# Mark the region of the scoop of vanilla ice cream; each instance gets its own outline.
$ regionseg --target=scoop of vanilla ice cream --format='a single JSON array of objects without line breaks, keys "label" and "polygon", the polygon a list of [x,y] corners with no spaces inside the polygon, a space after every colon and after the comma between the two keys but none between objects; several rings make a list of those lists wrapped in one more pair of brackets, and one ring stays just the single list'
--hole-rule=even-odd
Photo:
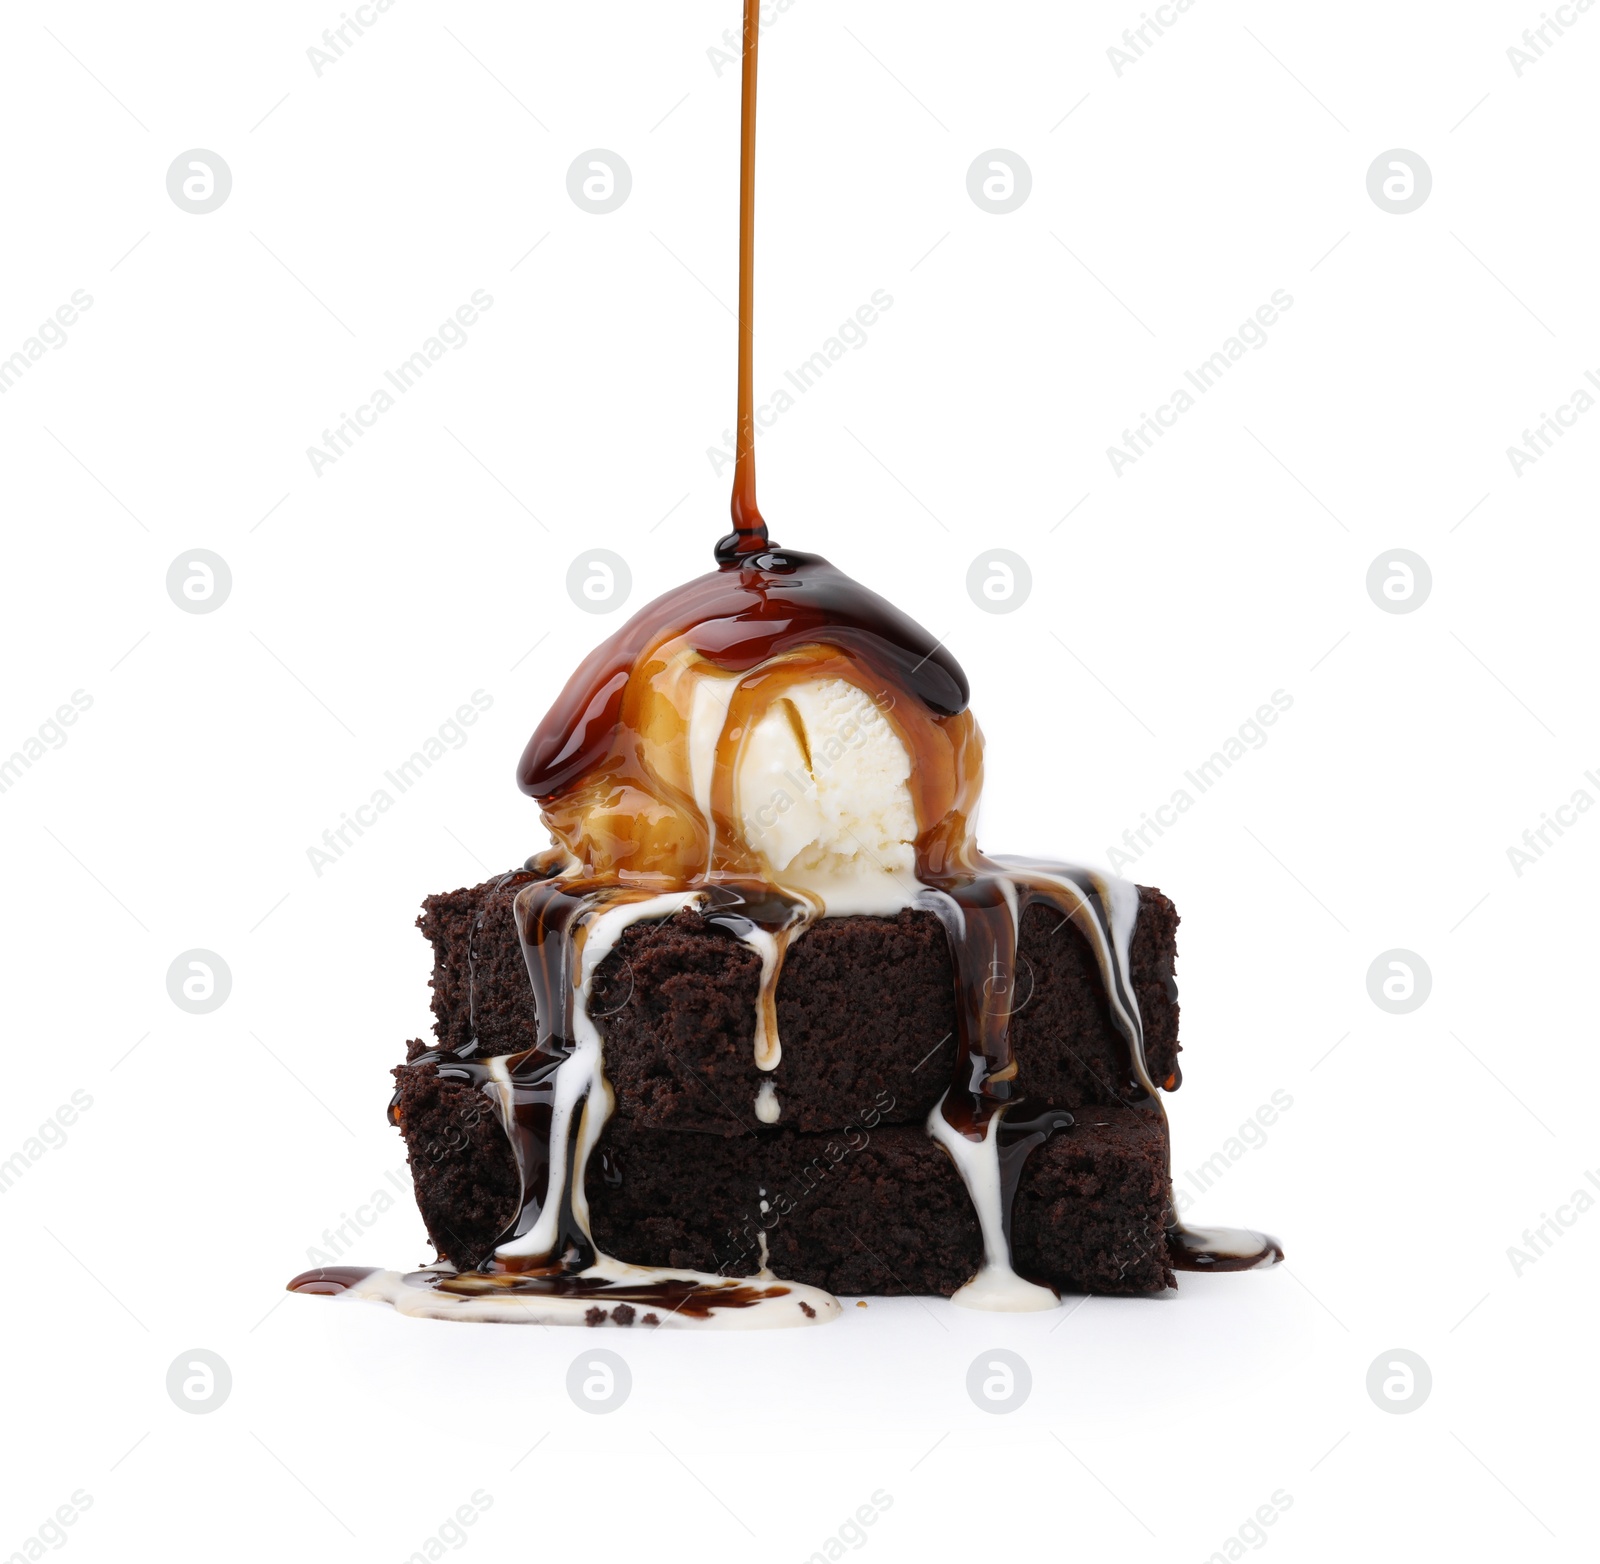
[{"label": "scoop of vanilla ice cream", "polygon": [[[909,786],[912,758],[882,710],[864,690],[842,679],[829,678],[796,683],[754,726],[741,748],[735,784],[736,805],[747,845],[764,856],[775,882],[817,894],[829,915],[888,913],[907,905],[915,890],[915,813]],[[711,770],[729,694],[724,678],[704,678],[695,690],[690,749],[694,793],[709,814]]]}]

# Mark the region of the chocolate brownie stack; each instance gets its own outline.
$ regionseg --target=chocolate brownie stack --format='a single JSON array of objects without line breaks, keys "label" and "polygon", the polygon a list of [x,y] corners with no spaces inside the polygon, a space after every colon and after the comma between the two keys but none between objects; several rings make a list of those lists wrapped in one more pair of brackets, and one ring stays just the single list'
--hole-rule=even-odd
[{"label": "chocolate brownie stack", "polygon": [[[584,1183],[594,1238],[602,1251],[636,1264],[745,1276],[767,1261],[775,1275],[844,1294],[952,1294],[977,1272],[984,1253],[973,1204],[953,1163],[924,1127],[955,1071],[955,988],[946,934],[931,912],[822,919],[789,946],[776,993],[782,1058],[774,1072],[758,1071],[752,1048],[761,962],[749,946],[688,910],[628,928],[594,976],[588,1008],[604,1038],[604,1066],[616,1103]],[[1169,1146],[1164,1116],[1133,1079],[1127,1043],[1113,1025],[1102,978],[1082,933],[1053,910],[1036,904],[1023,915],[1014,986],[989,1000],[1007,1010],[1022,1096],[1003,1121],[1001,1174],[1014,1188],[1010,1234],[1016,1271],[1065,1291],[1142,1294],[1169,1286]],[[517,1217],[520,1180],[492,1099],[425,1062],[397,1067],[396,1105],[423,1218],[439,1255],[462,1271],[481,1264]],[[411,1060],[431,1047],[481,1058],[531,1049],[539,1030],[508,884],[500,880],[428,898],[419,925],[433,944],[435,1044],[410,1043]],[[1142,887],[1130,958],[1150,1077],[1170,1091],[1179,1085],[1174,906],[1158,891]]]}]

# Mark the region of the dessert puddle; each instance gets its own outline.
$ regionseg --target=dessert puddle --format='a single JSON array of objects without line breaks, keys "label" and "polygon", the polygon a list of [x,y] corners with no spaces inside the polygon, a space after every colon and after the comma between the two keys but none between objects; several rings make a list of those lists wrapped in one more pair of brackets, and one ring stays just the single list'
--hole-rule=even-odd
[{"label": "dessert puddle", "polygon": [[[694,912],[755,954],[760,972],[751,1033],[760,1086],[743,1110],[761,1127],[783,1124],[777,995],[786,953],[821,919],[931,913],[943,929],[953,969],[957,1042],[952,1079],[927,1118],[927,1137],[958,1171],[981,1233],[982,1262],[952,1300],[978,1310],[1025,1311],[1056,1307],[1057,1290],[1018,1273],[1012,1258],[1012,1207],[1028,1158],[1055,1135],[1073,1131],[1073,1112],[1032,1108],[1011,1035],[1022,919],[1031,906],[1047,906],[1084,938],[1128,1060],[1117,1100],[1166,1124],[1161,1092],[1179,1081],[1151,1079],[1131,967],[1138,887],[1097,870],[981,854],[972,829],[982,785],[982,743],[962,670],[941,641],[820,557],[773,546],[756,503],[752,408],[753,218],[757,0],[746,0],[742,123],[738,436],[730,533],[716,545],[717,569],[651,602],[583,661],[527,746],[517,773],[557,844],[496,883],[508,892],[538,1019],[533,1045],[511,1053],[480,1052],[471,947],[467,982],[474,1034],[463,1048],[426,1051],[409,1062],[488,1100],[511,1149],[518,1189],[516,1216],[475,1271],[442,1265],[409,1273],[329,1267],[294,1278],[290,1290],[378,1300],[417,1317],[513,1322],[762,1328],[827,1322],[841,1311],[830,1293],[772,1276],[765,1266],[750,1278],[630,1265],[602,1253],[593,1236],[585,1176],[616,1102],[605,1068],[604,1017],[590,1014],[595,976],[630,926]],[[1281,1260],[1277,1242],[1253,1231],[1183,1227],[1172,1213],[1169,1172],[1166,1259],[1171,1270],[1241,1270]],[[399,1090],[390,1121],[406,1129]]]},{"label": "dessert puddle", "polygon": [[521,1324],[638,1326],[643,1329],[690,1327],[764,1329],[825,1322],[842,1312],[838,1301],[820,1289],[760,1276],[745,1279],[627,1266],[606,1259],[583,1273],[542,1276],[456,1272],[444,1266],[407,1273],[380,1269],[329,1267],[308,1271],[290,1281],[288,1291],[353,1297],[388,1303],[400,1314],[432,1319]]}]

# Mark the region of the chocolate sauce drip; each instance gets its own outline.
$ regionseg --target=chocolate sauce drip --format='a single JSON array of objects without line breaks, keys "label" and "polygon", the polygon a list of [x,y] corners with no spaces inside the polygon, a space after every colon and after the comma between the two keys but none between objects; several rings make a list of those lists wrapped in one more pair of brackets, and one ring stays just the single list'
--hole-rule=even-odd
[{"label": "chocolate sauce drip", "polygon": [[755,153],[757,62],[760,22],[760,0],[745,0],[743,26],[739,248],[739,290],[736,446],[735,475],[730,509],[735,530],[717,543],[715,553],[719,564],[729,564],[745,556],[767,552],[769,535],[757,504],[754,443],[753,340]]},{"label": "chocolate sauce drip", "polygon": [[[465,1053],[468,1057],[477,1053],[476,955],[477,939],[493,901],[492,893],[475,919],[468,937],[467,964],[467,985],[469,1046]],[[560,854],[552,852],[530,856],[523,867],[505,872],[495,879],[491,888],[493,893],[498,893],[508,887],[516,887],[551,877],[559,867]]]},{"label": "chocolate sauce drip", "polygon": [[603,1305],[641,1306],[704,1319],[716,1310],[750,1308],[763,1301],[790,1296],[791,1288],[781,1283],[755,1281],[713,1284],[672,1276],[653,1281],[619,1281],[575,1274],[527,1275],[420,1272],[406,1278],[414,1284],[431,1286],[442,1292],[466,1296],[592,1299]]},{"label": "chocolate sauce drip", "polygon": [[[587,880],[546,879],[522,887],[513,905],[538,1017],[538,1044],[533,1050],[501,1061],[499,1078],[477,1077],[473,1083],[502,1097],[502,1119],[511,1138],[521,1181],[520,1209],[515,1224],[497,1241],[502,1248],[533,1232],[549,1199],[557,1073],[577,1049],[576,1005],[587,1002],[587,977],[582,965],[585,937],[594,920],[610,910],[650,900],[650,893],[641,887]],[[485,1268],[540,1272],[556,1266],[569,1273],[589,1268],[597,1253],[579,1209],[584,1201],[585,1168],[581,1152],[585,1114],[597,1115],[595,1132],[611,1111],[610,1092],[597,1068],[595,1085],[567,1110],[567,1132],[561,1142],[559,1190],[554,1245],[543,1254],[495,1257]],[[773,1051],[768,1068],[776,1064],[775,990],[785,940],[811,916],[806,905],[768,885],[718,882],[699,895],[705,919],[748,941],[758,928],[772,939],[773,955],[765,966],[758,1031],[765,1031]],[[440,1061],[441,1075],[464,1065]]]},{"label": "chocolate sauce drip", "polygon": [[746,884],[719,880],[706,888],[701,907],[704,920],[759,950],[770,949],[770,956],[764,954],[758,997],[755,1056],[758,1068],[769,1072],[777,1068],[781,1055],[776,996],[787,947],[814,921],[815,909],[806,901],[789,895],[777,887],[760,881]]},{"label": "chocolate sauce drip", "polygon": [[578,883],[554,878],[523,888],[513,902],[519,937],[534,995],[538,1026],[537,1050],[544,1055],[563,1055],[570,1052],[574,1042],[573,1019],[578,951],[575,933],[582,918],[603,904],[604,893]]},{"label": "chocolate sauce drip", "polygon": [[1016,1062],[1010,1046],[1009,1026],[1016,959],[1017,933],[1024,907],[1008,877],[982,871],[945,881],[924,902],[940,916],[951,954],[955,980],[958,1049],[955,1076],[942,1111],[948,1122],[968,1139],[982,1140],[992,1114],[1020,1097]]},{"label": "chocolate sauce drip", "polygon": [[614,757],[627,722],[635,718],[627,700],[646,655],[672,640],[725,672],[744,673],[777,656],[811,647],[834,647],[877,679],[889,696],[904,691],[937,717],[953,717],[965,711],[970,696],[966,676],[953,656],[937,639],[879,595],[851,579],[818,555],[770,549],[679,586],[646,606],[584,659],[526,746],[517,772],[520,790],[545,803],[592,775]]},{"label": "chocolate sauce drip", "polygon": [[[441,1078],[460,1082],[488,1096],[511,1143],[520,1186],[517,1215],[495,1241],[497,1250],[532,1232],[549,1198],[557,1073],[576,1048],[575,1008],[582,990],[579,974],[584,926],[607,909],[646,899],[648,893],[617,883],[605,885],[549,878],[537,871],[514,871],[496,884],[522,883],[513,907],[537,1013],[538,1041],[533,1049],[492,1058],[477,1057],[475,1041],[462,1051],[430,1050],[411,1060],[412,1065],[433,1067]],[[748,941],[757,930],[771,937],[775,951],[762,985],[759,1026],[764,1025],[775,1053],[777,1034],[774,996],[785,942],[811,920],[810,906],[766,884],[718,884],[706,888],[700,898],[704,920]],[[571,1131],[564,1140],[555,1243],[546,1253],[532,1256],[492,1256],[479,1268],[487,1272],[580,1272],[593,1264],[597,1250],[577,1210],[586,1175],[579,1159],[580,1134]],[[568,1116],[575,1127],[589,1108],[608,1116],[610,1105],[580,1100]],[[389,1122],[399,1126],[399,1090],[390,1099]],[[601,1158],[607,1184],[620,1184],[621,1174]]]},{"label": "chocolate sauce drip", "polygon": [[[939,913],[950,944],[957,988],[958,1048],[954,1080],[936,1112],[967,1141],[982,1142],[991,1116],[1005,1115],[997,1132],[1002,1223],[1009,1247],[1013,1203],[1027,1157],[1055,1131],[1071,1124],[1071,1116],[1046,1114],[1025,1123],[1014,1116],[1027,1099],[1010,1042],[1018,930],[1027,907],[1042,902],[1054,908],[1083,932],[1099,965],[1114,1023],[1128,1044],[1131,1073],[1123,1104],[1166,1115],[1146,1062],[1142,1024],[1127,957],[1133,923],[1120,927],[1109,879],[1072,866],[1011,860],[986,860],[976,873],[934,883],[925,904]],[[1177,1216],[1169,1185],[1168,1251],[1174,1270],[1244,1270],[1276,1263],[1284,1254],[1275,1239],[1248,1230],[1188,1228]],[[1173,1090],[1180,1081],[1175,1068],[1163,1084]]]},{"label": "chocolate sauce drip", "polygon": [[[513,909],[535,1002],[538,1031],[534,1048],[493,1059],[475,1058],[476,1038],[464,1053],[436,1049],[418,1056],[412,1064],[433,1066],[440,1078],[462,1082],[487,1095],[496,1108],[512,1148],[521,1186],[517,1216],[496,1242],[505,1246],[531,1232],[544,1210],[551,1184],[551,1149],[558,1072],[575,1050],[574,1007],[578,992],[576,964],[581,958],[580,926],[612,902],[628,900],[629,892],[620,887],[592,888],[547,876],[548,861],[535,857],[532,868],[503,876],[496,886],[520,883]],[[573,1272],[585,1269],[595,1261],[595,1247],[575,1207],[581,1196],[583,1170],[578,1163],[579,1136],[569,1133],[561,1150],[562,1172],[554,1243],[547,1255],[484,1262],[486,1268],[537,1271],[553,1265]],[[389,1121],[398,1124],[399,1091],[390,1101]],[[570,1116],[576,1122],[589,1105],[581,1100]]]},{"label": "chocolate sauce drip", "polygon": [[1016,1117],[1027,1096],[1011,1042],[1011,1020],[1018,1003],[1015,988],[1018,936],[1026,910],[1037,902],[1050,906],[1084,933],[1106,984],[1113,1021],[1126,1040],[1134,1079],[1128,1100],[1161,1111],[1145,1065],[1142,1025],[1127,979],[1108,883],[1089,872],[1064,865],[983,859],[975,872],[935,879],[920,901],[940,916],[950,948],[955,979],[958,1045],[952,1083],[936,1111],[966,1141],[982,1143],[996,1114],[1005,1116],[995,1132],[1000,1181],[1000,1219],[1009,1249],[1013,1203],[1027,1157],[1055,1131],[1072,1125],[1071,1114],[1047,1112],[1027,1122]]},{"label": "chocolate sauce drip", "polygon": [[998,1156],[1001,1181],[1002,1216],[1007,1244],[1011,1243],[1012,1215],[1017,1191],[1027,1159],[1056,1132],[1072,1128],[1075,1117],[1064,1110],[1047,1110],[1031,1120],[1023,1120],[1009,1114],[1000,1125]]},{"label": "chocolate sauce drip", "polygon": [[1232,1272],[1266,1268],[1283,1261],[1284,1251],[1280,1243],[1270,1236],[1252,1230],[1224,1228],[1190,1228],[1178,1221],[1167,1230],[1169,1260],[1174,1270],[1193,1272]]},{"label": "chocolate sauce drip", "polygon": [[[567,1057],[566,1051],[549,1052],[534,1049],[492,1060],[471,1058],[449,1051],[428,1051],[410,1062],[415,1066],[432,1066],[440,1078],[463,1083],[485,1094],[495,1108],[509,1140],[520,1181],[519,1207],[512,1224],[497,1238],[497,1244],[507,1243],[531,1230],[542,1211],[550,1183],[550,1147],[556,1072]],[[565,1198],[557,1226],[559,1261],[580,1260],[579,1270],[593,1261],[593,1245],[572,1212],[570,1198]],[[398,1127],[399,1091],[390,1099],[389,1119]],[[504,1096],[509,1082],[509,1102]]]},{"label": "chocolate sauce drip", "polygon": [[[760,1278],[738,1281],[669,1274],[654,1280],[560,1273],[551,1275],[463,1273],[431,1268],[402,1275],[364,1267],[325,1267],[302,1273],[287,1283],[287,1291],[334,1297],[354,1290],[402,1305],[405,1293],[436,1294],[442,1300],[503,1302],[520,1311],[558,1300],[589,1307],[580,1316],[585,1324],[654,1327],[677,1319],[710,1320],[714,1315],[789,1304],[813,1321],[818,1310],[795,1292],[808,1293],[821,1304],[828,1300],[814,1291]],[[575,1324],[579,1317],[575,1309],[566,1316]],[[406,1305],[404,1312],[420,1312]]]},{"label": "chocolate sauce drip", "polygon": [[286,1291],[317,1295],[337,1295],[342,1294],[374,1274],[375,1267],[324,1267],[300,1273],[287,1284]]},{"label": "chocolate sauce drip", "polygon": [[738,938],[747,939],[753,930],[759,929],[770,934],[782,932],[806,920],[806,904],[771,885],[758,882],[746,884],[718,881],[707,888],[702,913],[705,922],[724,929]]}]

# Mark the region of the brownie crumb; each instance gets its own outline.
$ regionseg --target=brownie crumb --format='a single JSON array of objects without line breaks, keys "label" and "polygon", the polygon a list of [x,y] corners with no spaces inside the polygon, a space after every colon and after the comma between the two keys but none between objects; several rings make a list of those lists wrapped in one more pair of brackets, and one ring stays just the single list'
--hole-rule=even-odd
[{"label": "brownie crumb", "polygon": [[441,1077],[433,1063],[404,1065],[394,1071],[397,1088],[391,1111],[404,1136],[417,1203],[438,1254],[463,1272],[474,1269],[491,1254],[498,1238],[515,1219],[519,1206],[519,1180],[509,1141],[487,1097],[464,1082]]},{"label": "brownie crumb", "polygon": [[660,1321],[655,1313],[647,1313],[642,1316],[642,1324],[653,1326],[659,1325]]},{"label": "brownie crumb", "polygon": [[585,1321],[588,1326],[595,1327],[602,1325],[607,1318],[607,1310],[596,1306],[588,1309],[585,1316]]},{"label": "brownie crumb", "polygon": [[626,1303],[621,1303],[614,1308],[611,1315],[616,1325],[626,1327],[631,1326],[635,1318],[636,1312],[632,1306]]},{"label": "brownie crumb", "polygon": [[799,1301],[799,1307],[808,1318],[816,1319],[816,1312],[810,1305],[803,1301]]}]

